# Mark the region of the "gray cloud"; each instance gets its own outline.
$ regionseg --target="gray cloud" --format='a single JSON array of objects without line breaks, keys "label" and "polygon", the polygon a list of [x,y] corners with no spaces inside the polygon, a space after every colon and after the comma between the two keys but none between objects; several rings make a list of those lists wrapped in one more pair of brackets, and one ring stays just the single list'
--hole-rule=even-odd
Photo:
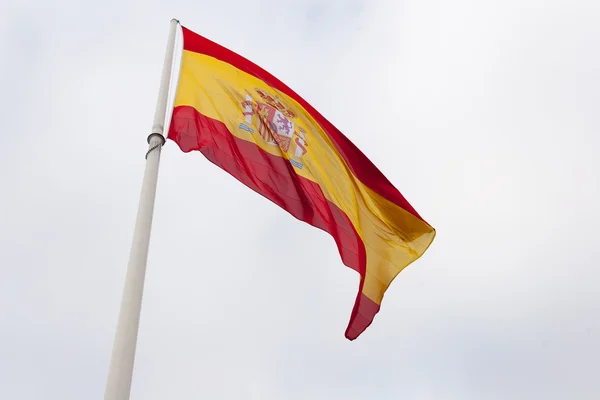
[{"label": "gray cloud", "polygon": [[7,3],[0,18],[0,59],[1,106],[5,116],[0,168],[2,183],[0,233],[0,399],[67,399],[102,398],[142,177],[145,139],[151,125],[169,19],[176,16],[188,27],[252,59],[291,85],[352,139],[373,160],[439,232],[427,255],[399,275],[387,294],[380,315],[360,339],[351,343],[342,338],[358,284],[357,274],[341,265],[333,240],[324,233],[303,225],[195,154],[182,154],[171,142],[164,146],[132,394],[133,399],[195,398],[228,399],[506,399],[596,399],[600,392],[598,262],[600,251],[594,236],[600,221],[597,148],[600,59],[596,50],[600,7],[593,1],[394,2],[292,1],[208,1],[82,3],[63,0],[51,5],[36,1]]}]

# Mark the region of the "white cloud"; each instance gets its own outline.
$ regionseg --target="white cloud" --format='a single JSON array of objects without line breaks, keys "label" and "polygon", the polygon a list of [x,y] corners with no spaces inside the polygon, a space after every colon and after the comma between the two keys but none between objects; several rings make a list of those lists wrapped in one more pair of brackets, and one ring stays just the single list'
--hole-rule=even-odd
[{"label": "white cloud", "polygon": [[[438,237],[426,255],[400,275],[386,295],[381,314],[357,342],[342,338],[357,287],[357,274],[342,266],[331,237],[300,223],[247,189],[197,154],[183,154],[171,143],[164,147],[159,183],[132,398],[365,399],[597,398],[600,391],[597,339],[600,335],[596,232],[599,221],[598,101],[600,60],[593,42],[599,34],[600,5],[592,1],[461,1],[450,4],[437,1],[282,1],[77,2],[11,2],[0,15],[0,61],[1,104],[5,116],[0,168],[2,183],[0,234],[0,398],[37,399],[102,398],[142,176],[145,139],[151,125],[169,19],[177,16],[184,25],[245,55],[291,85],[352,139],[438,230]],[[297,244],[307,251],[291,255]]]}]

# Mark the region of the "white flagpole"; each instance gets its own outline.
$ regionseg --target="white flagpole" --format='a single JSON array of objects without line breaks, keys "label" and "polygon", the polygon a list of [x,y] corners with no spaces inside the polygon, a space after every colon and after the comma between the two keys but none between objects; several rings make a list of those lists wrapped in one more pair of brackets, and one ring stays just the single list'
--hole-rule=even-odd
[{"label": "white flagpole", "polygon": [[112,356],[105,391],[105,400],[128,400],[130,394],[140,316],[148,252],[156,190],[161,148],[165,141],[163,134],[172,68],[176,32],[179,22],[173,18],[170,23],[170,28],[154,119],[151,133],[148,137],[149,148],[146,157],[146,164],[127,271],[123,292],[119,317],[113,345]]}]

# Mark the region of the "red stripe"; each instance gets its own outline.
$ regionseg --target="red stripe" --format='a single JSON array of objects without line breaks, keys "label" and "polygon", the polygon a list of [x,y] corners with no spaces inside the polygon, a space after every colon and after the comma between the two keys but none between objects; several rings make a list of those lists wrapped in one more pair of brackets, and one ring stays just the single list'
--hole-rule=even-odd
[{"label": "red stripe", "polygon": [[364,184],[380,195],[395,203],[422,220],[426,222],[381,172],[355,145],[332,124],[307,102],[285,84],[268,72],[252,62],[230,50],[201,36],[182,26],[184,38],[184,49],[216,58],[231,65],[240,70],[252,75],[297,101],[321,126],[331,139],[338,151],[346,161],[353,174]]},{"label": "red stripe", "polygon": [[[327,232],[333,236],[344,264],[360,273],[364,278],[366,267],[366,256],[364,244],[347,216],[339,207],[327,200],[318,184],[305,178],[298,176],[289,162],[283,158],[269,154],[255,144],[233,136],[223,123],[200,114],[194,108],[187,106],[180,106],[175,108],[169,131],[168,138],[176,142],[183,152],[199,151],[210,161],[256,192],[270,200],[298,219]],[[379,310],[379,305],[362,294],[362,278],[359,291],[346,333],[348,339],[353,340],[368,327]]]}]

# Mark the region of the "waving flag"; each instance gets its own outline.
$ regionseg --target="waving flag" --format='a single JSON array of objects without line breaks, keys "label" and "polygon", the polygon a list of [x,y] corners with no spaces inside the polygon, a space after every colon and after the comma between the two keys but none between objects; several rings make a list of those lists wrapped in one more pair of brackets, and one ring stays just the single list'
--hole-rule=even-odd
[{"label": "waving flag", "polygon": [[415,210],[402,195],[354,144],[295,92],[268,72],[241,56],[183,27],[183,50],[179,80],[168,138],[176,142],[183,152],[199,151],[209,160],[247,186],[284,209],[298,219],[329,233],[335,240],[343,263],[360,274],[359,290],[345,335],[350,340],[357,338],[371,323],[378,312],[385,292],[399,272],[422,255],[434,239],[435,231]]}]

